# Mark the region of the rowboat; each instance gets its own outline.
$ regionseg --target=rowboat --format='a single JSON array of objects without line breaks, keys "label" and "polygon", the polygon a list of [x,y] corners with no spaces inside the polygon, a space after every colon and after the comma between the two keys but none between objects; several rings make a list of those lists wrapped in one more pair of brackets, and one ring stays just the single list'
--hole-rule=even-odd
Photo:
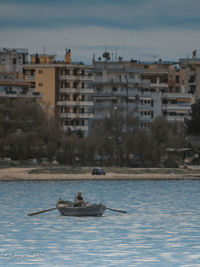
[{"label": "rowboat", "polygon": [[79,203],[65,200],[58,199],[60,200],[56,203],[56,207],[44,210],[31,213],[28,214],[28,216],[32,216],[47,212],[58,209],[57,210],[60,212],[61,215],[68,216],[102,216],[105,210],[110,210],[115,212],[124,213],[126,214],[128,212],[121,210],[105,207],[107,206],[100,204],[85,203],[83,204]]},{"label": "rowboat", "polygon": [[56,207],[60,213],[61,215],[68,216],[102,216],[104,212],[106,209],[106,207],[100,203],[100,204],[85,203],[87,204],[80,206],[75,206],[69,201],[68,201],[61,200],[57,202]]}]

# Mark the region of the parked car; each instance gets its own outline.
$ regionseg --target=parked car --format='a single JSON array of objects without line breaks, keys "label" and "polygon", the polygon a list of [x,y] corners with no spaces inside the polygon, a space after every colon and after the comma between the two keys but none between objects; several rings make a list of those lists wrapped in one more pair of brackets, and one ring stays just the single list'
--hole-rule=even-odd
[{"label": "parked car", "polygon": [[101,168],[94,168],[92,171],[92,175],[104,175],[107,173]]}]

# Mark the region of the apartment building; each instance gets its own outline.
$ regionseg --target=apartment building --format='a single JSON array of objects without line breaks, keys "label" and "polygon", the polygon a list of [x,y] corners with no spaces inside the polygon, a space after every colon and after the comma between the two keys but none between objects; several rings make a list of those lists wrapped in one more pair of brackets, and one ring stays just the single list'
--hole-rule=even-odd
[{"label": "apartment building", "polygon": [[28,61],[28,50],[26,49],[12,48],[1,48],[0,51],[0,97],[14,98],[18,98],[18,97],[22,98],[26,97],[37,98],[41,98],[42,96],[39,92],[35,92],[33,87],[30,82],[24,80],[23,77],[23,64],[26,64]]},{"label": "apartment building", "polygon": [[82,63],[72,63],[70,48],[66,50],[64,61],[56,61],[56,54],[48,54],[46,53],[30,55],[30,63],[28,64],[28,49],[14,49],[4,48],[0,50],[0,97],[21,97],[26,96],[42,98],[47,103],[59,122],[66,131],[82,131],[86,137],[88,133],[91,120],[98,120],[110,115],[111,111],[118,109],[125,115],[131,113],[139,118],[141,127],[148,127],[153,119],[158,116],[164,116],[167,120],[183,122],[185,117],[189,118],[192,103],[200,97],[200,59],[197,58],[195,50],[192,58],[182,59],[178,62],[169,62],[160,60],[156,62],[151,62],[123,61],[120,57],[115,60],[111,60],[108,52],[103,53],[103,59],[93,60],[93,65],[85,65]]},{"label": "apartment building", "polygon": [[150,123],[155,117],[160,115],[160,108],[161,104],[160,97],[158,92],[154,92],[149,89],[150,85],[150,80],[145,79],[141,79],[144,70],[143,66],[135,61],[124,61],[120,60],[116,61],[109,61],[107,60],[103,61],[99,60],[97,61],[93,60],[93,82],[94,92],[93,96],[94,106],[94,119],[98,120],[110,115],[112,110],[116,109],[120,110],[126,117],[126,114],[130,113],[139,118],[141,128],[142,127],[148,127]]},{"label": "apartment building", "polygon": [[27,65],[24,65],[24,76],[26,80],[30,81],[36,92],[42,93],[44,101],[49,104],[50,108],[54,111],[57,119],[60,124],[65,130],[74,132],[81,131],[87,137],[88,131],[89,119],[93,119],[92,109],[93,103],[90,97],[93,92],[92,85],[92,66],[87,66],[81,63],[72,63],[71,58],[71,51],[67,48],[64,62],[55,60],[56,55],[39,54],[31,55],[31,63]]},{"label": "apartment building", "polygon": [[198,57],[197,59],[196,50],[194,50],[193,53],[192,58],[187,58],[181,59],[179,60],[180,70],[180,81],[181,87],[183,92],[193,94],[195,97],[195,99],[199,99],[200,97],[200,60]]},{"label": "apartment building", "polygon": [[42,98],[42,94],[38,92],[36,92],[31,88],[31,84],[28,82],[18,80],[12,81],[1,81],[0,79],[0,97],[15,98],[27,98],[25,97],[32,98]]},{"label": "apartment building", "polygon": [[93,97],[94,105],[94,119],[98,120],[110,115],[112,109],[120,109],[124,114],[130,112],[139,118],[141,128],[142,127],[149,127],[151,122],[158,116],[164,116],[168,121],[175,122],[184,122],[184,118],[190,118],[191,106],[194,102],[194,96],[190,91],[186,93],[183,89],[181,82],[179,64],[176,62],[168,62],[160,60],[157,62],[139,62],[135,61],[125,62],[121,60],[115,61],[111,61],[105,59],[105,61],[93,61],[93,67],[94,93]]},{"label": "apartment building", "polygon": [[189,119],[191,115],[191,106],[194,102],[194,95],[190,94],[182,93],[162,93],[162,107],[161,105],[162,111],[162,115],[167,121],[174,122],[179,122],[183,123],[185,119],[185,118]]},{"label": "apartment building", "polygon": [[155,63],[150,62],[142,63],[141,64],[143,67],[143,72],[141,75],[141,79],[144,80],[149,80],[152,89],[154,88],[155,91],[161,91],[163,92],[168,90],[168,77],[170,68],[172,68],[172,64],[167,62],[162,62],[161,60],[158,62],[153,62]]},{"label": "apartment building", "polygon": [[160,92],[160,115],[167,119],[168,121],[173,122],[184,122],[184,118],[189,118],[191,113],[191,105],[195,102],[194,94],[190,91],[186,91],[181,81],[181,75],[180,68],[178,62],[162,62],[160,59],[159,62],[144,64],[144,72],[142,75],[142,79],[147,79],[150,81],[150,85],[149,89],[152,91]]},{"label": "apartment building", "polygon": [[17,48],[19,49],[11,48],[1,48],[0,51],[0,79],[9,80],[18,79],[22,79],[23,75],[22,74],[22,65],[27,63],[28,61],[28,49],[23,49]]}]

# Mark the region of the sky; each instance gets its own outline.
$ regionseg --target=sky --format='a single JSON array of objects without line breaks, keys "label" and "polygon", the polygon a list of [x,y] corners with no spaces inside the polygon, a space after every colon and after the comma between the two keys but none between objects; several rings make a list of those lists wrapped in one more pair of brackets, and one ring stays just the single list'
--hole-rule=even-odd
[{"label": "sky", "polygon": [[27,48],[30,53],[57,53],[57,59],[64,59],[65,49],[70,48],[72,52],[72,60],[77,62],[82,61],[89,65],[92,61],[94,53],[96,58],[101,56],[104,51],[110,52],[114,60],[121,55],[125,60],[135,59],[140,60],[154,60],[158,59],[169,60],[177,60],[180,58],[191,57],[193,50],[197,49],[197,56],[199,56],[200,50],[200,0],[31,0],[0,0],[0,48],[4,47],[13,48]]}]

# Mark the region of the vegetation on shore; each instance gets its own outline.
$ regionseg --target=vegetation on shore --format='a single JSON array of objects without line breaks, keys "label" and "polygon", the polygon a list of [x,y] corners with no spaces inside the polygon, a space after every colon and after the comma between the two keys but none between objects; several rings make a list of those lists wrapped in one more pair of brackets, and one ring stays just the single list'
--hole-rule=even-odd
[{"label": "vegetation on shore", "polygon": [[177,151],[191,146],[190,142],[186,137],[187,133],[199,133],[200,117],[200,101],[193,106],[192,113],[192,120],[186,122],[186,129],[180,124],[167,122],[164,118],[160,117],[156,118],[151,124],[149,130],[139,127],[138,119],[129,114],[125,114],[123,110],[115,110],[111,111],[111,116],[93,124],[89,136],[84,138],[80,130],[73,133],[70,131],[64,132],[58,124],[46,105],[42,105],[35,100],[27,99],[18,99],[0,98],[0,156],[2,159],[9,158],[13,162],[34,161],[37,163],[49,162],[51,163],[55,161],[61,164],[73,166],[97,166],[140,167],[176,167],[182,163],[182,159],[186,156],[177,152]]}]

